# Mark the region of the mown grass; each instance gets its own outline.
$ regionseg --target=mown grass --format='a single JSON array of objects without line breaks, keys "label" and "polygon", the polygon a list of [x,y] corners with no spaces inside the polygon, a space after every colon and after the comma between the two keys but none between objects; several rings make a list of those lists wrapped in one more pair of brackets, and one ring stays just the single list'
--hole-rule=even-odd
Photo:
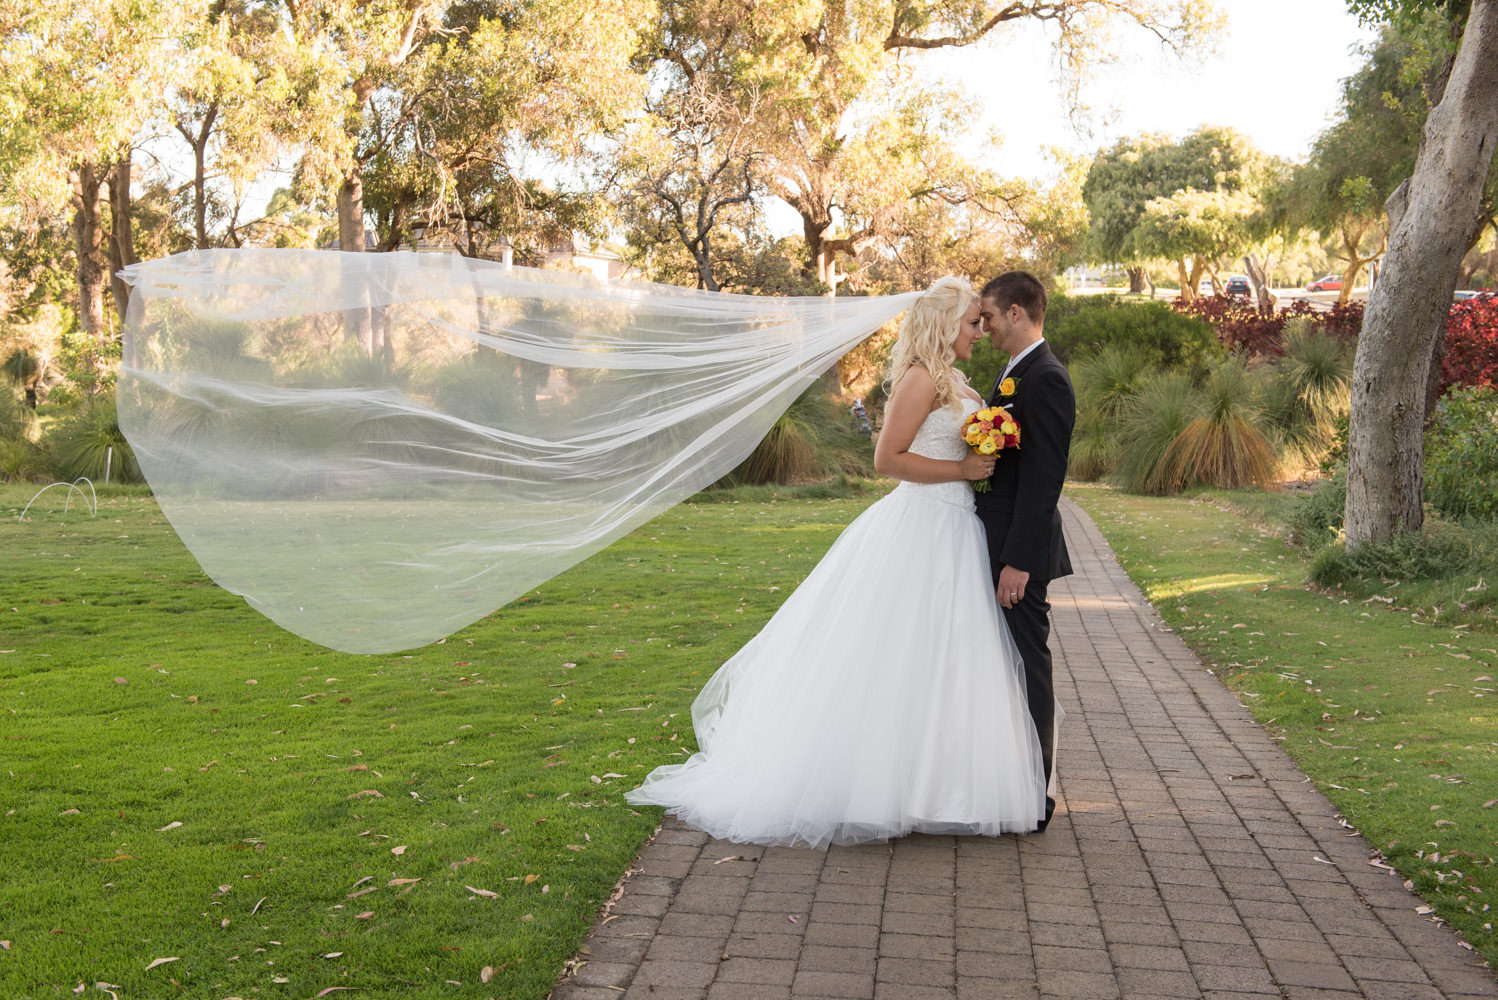
[{"label": "mown grass", "polygon": [[1381,595],[1360,599],[1308,585],[1309,559],[1273,530],[1290,498],[1249,490],[1174,498],[1142,498],[1096,486],[1068,484],[1067,492],[1094,518],[1132,579],[1199,657],[1234,690],[1293,759],[1382,855],[1493,965],[1498,962],[1498,760],[1498,637],[1490,626],[1444,615],[1434,619],[1424,610]]},{"label": "mown grass", "polygon": [[54,489],[20,523],[15,518],[35,487],[0,487],[0,942],[0,997],[56,997],[108,983],[122,996],[315,996],[339,986],[367,997],[540,998],[549,990],[660,814],[628,807],[622,795],[649,771],[692,747],[689,703],[710,673],[768,618],[853,516],[874,498],[683,504],[520,600],[440,643],[401,655],[361,656],[332,652],[289,635],[207,580],[143,491],[106,491],[93,518]]}]

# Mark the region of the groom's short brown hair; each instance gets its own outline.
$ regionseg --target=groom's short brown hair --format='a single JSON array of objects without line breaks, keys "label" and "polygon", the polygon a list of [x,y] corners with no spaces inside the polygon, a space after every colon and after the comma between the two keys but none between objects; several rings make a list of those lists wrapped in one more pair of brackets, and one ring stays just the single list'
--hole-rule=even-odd
[{"label": "groom's short brown hair", "polygon": [[1016,304],[1020,306],[1033,323],[1040,324],[1043,320],[1048,302],[1048,296],[1042,283],[1032,274],[1022,271],[1009,271],[992,279],[985,284],[981,293],[982,297],[990,299],[1003,311]]}]

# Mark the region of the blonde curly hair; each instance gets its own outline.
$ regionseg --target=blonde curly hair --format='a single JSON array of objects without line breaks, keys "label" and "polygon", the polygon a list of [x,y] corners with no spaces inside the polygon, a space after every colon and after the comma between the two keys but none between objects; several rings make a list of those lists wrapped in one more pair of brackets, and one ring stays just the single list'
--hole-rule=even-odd
[{"label": "blonde curly hair", "polygon": [[958,383],[967,384],[966,375],[952,367],[956,357],[953,345],[964,313],[978,296],[966,279],[947,275],[935,281],[905,314],[891,356],[887,387],[894,387],[911,367],[920,365],[929,372],[936,390],[935,402],[938,408],[951,405],[958,397]]}]

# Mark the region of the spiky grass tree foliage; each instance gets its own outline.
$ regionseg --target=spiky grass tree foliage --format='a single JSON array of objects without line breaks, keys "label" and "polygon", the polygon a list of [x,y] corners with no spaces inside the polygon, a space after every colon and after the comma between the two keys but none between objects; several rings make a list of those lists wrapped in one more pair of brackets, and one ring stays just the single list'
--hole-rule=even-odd
[{"label": "spiky grass tree foliage", "polygon": [[1094,480],[1106,475],[1117,463],[1122,443],[1117,432],[1117,416],[1137,391],[1151,364],[1149,353],[1133,345],[1110,345],[1074,361],[1071,370],[1078,406],[1078,421],[1071,445],[1068,474],[1077,479]]},{"label": "spiky grass tree foliage", "polygon": [[1350,382],[1352,367],[1351,344],[1313,327],[1307,319],[1300,317],[1286,322],[1283,343],[1284,354],[1274,363],[1273,376],[1265,396],[1265,418],[1283,452],[1285,466],[1314,467],[1320,464],[1336,441],[1350,410]]},{"label": "spiky grass tree foliage", "polygon": [[37,387],[45,369],[43,359],[26,347],[17,347],[0,365],[0,373],[24,391],[27,407],[34,411],[38,403],[38,394]]},{"label": "spiky grass tree foliage", "polygon": [[872,450],[867,436],[854,430],[849,417],[832,399],[820,383],[814,383],[781,416],[746,460],[716,485],[730,486],[772,483],[789,484],[819,481],[838,475],[867,476],[872,474]]},{"label": "spiky grass tree foliage", "polygon": [[1200,390],[1196,414],[1163,457],[1163,481],[1175,484],[1177,489],[1193,485],[1207,485],[1228,488],[1273,482],[1279,464],[1265,432],[1261,382],[1242,355],[1234,355],[1213,367]]},{"label": "spiky grass tree foliage", "polygon": [[52,475],[59,480],[68,482],[84,476],[98,483],[104,482],[107,465],[109,482],[138,484],[144,481],[133,452],[117,423],[115,404],[111,401],[95,401],[85,406],[50,431],[47,442]]},{"label": "spiky grass tree foliage", "polygon": [[20,481],[45,478],[45,457],[36,443],[40,431],[35,413],[23,403],[19,397],[8,392],[0,391],[0,481]]},{"label": "spiky grass tree foliage", "polygon": [[1197,404],[1194,387],[1189,376],[1181,372],[1156,372],[1144,377],[1139,384],[1138,391],[1123,404],[1111,432],[1118,441],[1119,456],[1111,477],[1118,486],[1128,492],[1157,495],[1178,492],[1183,486],[1177,471],[1167,461],[1176,442],[1196,416]]},{"label": "spiky grass tree foliage", "polygon": [[0,440],[20,440],[35,441],[37,436],[38,422],[34,409],[22,402],[21,398],[9,392],[0,390]]}]

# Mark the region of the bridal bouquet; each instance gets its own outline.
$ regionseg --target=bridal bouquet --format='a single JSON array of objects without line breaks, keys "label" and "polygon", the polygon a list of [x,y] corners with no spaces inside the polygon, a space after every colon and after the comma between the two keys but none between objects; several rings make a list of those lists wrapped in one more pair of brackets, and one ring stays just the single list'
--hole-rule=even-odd
[{"label": "bridal bouquet", "polygon": [[[1020,443],[1020,428],[1008,410],[998,406],[980,408],[969,416],[960,429],[961,438],[970,447],[984,455],[991,455],[1005,448],[1018,448]],[[987,492],[990,488],[989,480],[980,480],[973,483],[973,489],[977,492]]]}]

